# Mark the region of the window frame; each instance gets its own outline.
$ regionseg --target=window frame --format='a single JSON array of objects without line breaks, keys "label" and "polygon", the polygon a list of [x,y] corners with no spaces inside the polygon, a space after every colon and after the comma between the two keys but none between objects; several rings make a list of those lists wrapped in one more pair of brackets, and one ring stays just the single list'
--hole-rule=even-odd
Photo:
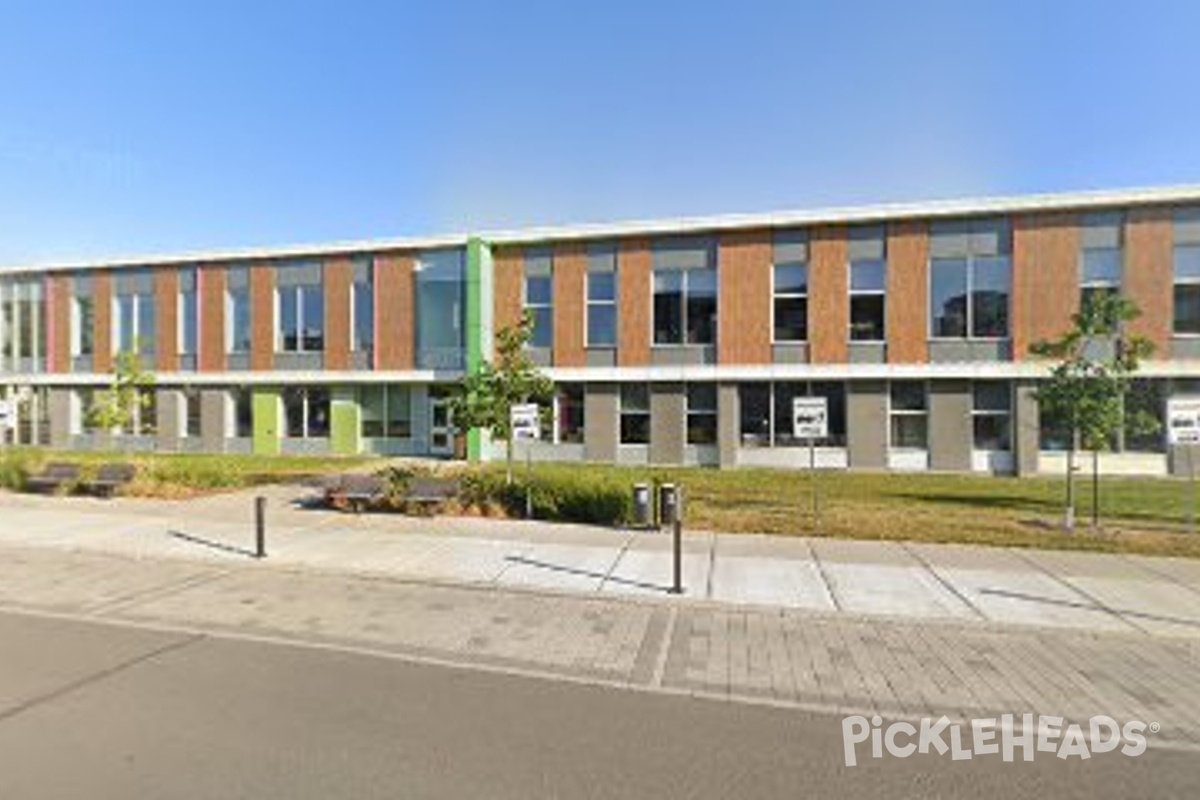
[{"label": "window frame", "polygon": [[[1012,453],[1014,449],[1013,413],[1014,399],[1014,387],[1010,381],[1002,380],[977,380],[971,382],[972,402],[971,413],[972,435],[972,449],[976,452],[999,452]],[[976,420],[982,418],[1002,418],[1006,423],[1006,434],[1007,446],[1003,448],[984,448],[979,446],[976,425]],[[1007,391],[1007,406],[1003,409],[981,408],[979,402],[978,388],[985,385],[1003,385]]]},{"label": "window frame", "polygon": [[[964,255],[929,257],[927,264],[927,290],[926,297],[929,304],[927,319],[927,330],[929,342],[978,342],[989,343],[1010,341],[1012,336],[1013,284],[1013,260],[1011,251],[985,255],[970,253]],[[1008,285],[1005,320],[1006,336],[982,336],[974,334],[975,324],[975,310],[974,306],[976,261],[1004,258],[1007,266]],[[933,304],[934,266],[937,261],[962,261],[965,272],[966,299],[965,312],[965,333],[961,336],[939,335],[935,333],[934,316],[935,312]]]},{"label": "window frame", "polygon": [[[312,354],[325,352],[326,339],[324,298],[324,287],[322,283],[298,283],[275,287],[275,354]],[[320,303],[320,346],[312,348],[308,346],[306,331],[307,316],[306,299],[309,292],[314,292]],[[295,302],[296,316],[294,332],[296,346],[294,349],[285,347],[287,333],[283,327],[282,312],[284,293],[293,293]]]},{"label": "window frame", "polygon": [[[1172,249],[1172,324],[1171,333],[1172,337],[1189,338],[1200,338],[1200,307],[1196,316],[1197,325],[1195,330],[1187,331],[1181,331],[1178,327],[1179,316],[1176,312],[1178,305],[1177,294],[1180,287],[1187,287],[1200,292],[1200,274],[1180,279],[1177,272],[1178,256],[1180,250],[1184,249],[1196,252],[1200,257],[1200,242],[1184,242],[1174,243]],[[1200,298],[1198,298],[1198,306],[1200,306]]]},{"label": "window frame", "polygon": [[[620,383],[618,393],[618,446],[649,446],[652,436],[652,425],[651,414],[652,394],[650,384],[646,383]],[[644,417],[646,430],[645,441],[625,441],[625,419],[630,416]],[[626,390],[644,390],[646,399],[645,408],[627,408]]]},{"label": "window frame", "polygon": [[[718,445],[719,427],[719,393],[716,383],[698,382],[686,383],[684,387],[685,409],[685,444],[689,446],[714,446]],[[711,439],[704,441],[692,441],[693,417],[699,418],[704,421],[705,428],[711,425],[712,434]],[[711,407],[694,408],[692,402],[693,389],[711,391],[712,395],[712,402]]]},{"label": "window frame", "polygon": [[[929,422],[930,410],[929,406],[930,386],[928,380],[920,379],[888,380],[887,401],[887,451],[892,452],[908,452],[912,453],[929,452]],[[925,440],[924,447],[903,446],[895,444],[895,437],[893,427],[893,421],[895,417],[922,417],[925,421]],[[922,389],[923,405],[922,409],[898,409],[895,405],[893,387],[897,384],[907,384],[920,385]]]},{"label": "window frame", "polygon": [[[771,341],[772,345],[793,345],[808,344],[810,340],[809,311],[808,307],[810,271],[808,261],[790,261],[772,262],[771,269],[771,300],[770,309],[771,317],[770,321]],[[803,300],[805,309],[804,336],[799,339],[780,339],[777,335],[777,303],[781,300]],[[805,273],[804,292],[780,292],[777,285],[777,270],[786,267],[802,267]]]},{"label": "window frame", "polygon": [[[534,318],[534,326],[527,347],[533,349],[548,350],[553,348],[554,338],[554,278],[552,271],[548,273],[539,272],[531,274],[527,272],[523,275],[522,286],[522,313],[531,313]],[[530,302],[530,282],[546,280],[548,291],[548,296],[545,302]],[[548,316],[549,324],[544,327],[538,323],[538,312],[545,312]],[[540,333],[545,333],[547,339],[544,343],[537,341]]]},{"label": "window frame", "polygon": [[[887,285],[888,263],[885,249],[884,257],[880,258],[874,258],[852,259],[848,260],[847,277],[848,312],[848,342],[855,344],[876,344],[887,343]],[[854,302],[856,298],[874,298],[879,297],[882,303],[882,314],[879,327],[880,335],[876,338],[855,338],[854,333]],[[860,264],[873,263],[880,263],[883,268],[883,283],[880,288],[867,290],[854,288],[853,274],[856,262]]]},{"label": "window frame", "polygon": [[[226,340],[225,349],[227,355],[248,355],[253,345],[253,324],[251,318],[251,301],[249,285],[233,287],[227,286],[225,290],[225,328]],[[245,327],[244,346],[239,347],[238,326],[238,313],[239,307],[245,309]],[[275,319],[278,319],[278,308],[275,308]]]},{"label": "window frame", "polygon": [[[719,328],[720,300],[720,278],[718,269],[710,264],[705,266],[675,267],[660,267],[652,269],[650,273],[650,318],[651,348],[699,347],[716,347]],[[711,274],[714,286],[712,297],[715,311],[712,326],[712,334],[709,341],[689,341],[690,321],[689,307],[693,299],[691,293],[692,273],[702,273]],[[680,322],[679,331],[679,341],[658,341],[658,320],[657,307],[658,303],[657,278],[660,274],[675,274],[680,276],[679,303]]]},{"label": "window frame", "polygon": [[[588,270],[585,274],[584,296],[585,300],[585,318],[584,322],[585,348],[615,348],[617,344],[619,326],[618,295],[618,277],[615,271]],[[591,327],[593,307],[607,307],[612,309],[612,324],[609,341],[601,342],[593,342]],[[612,289],[612,299],[597,300],[592,297],[592,280],[595,275],[604,275],[611,281]]]}]

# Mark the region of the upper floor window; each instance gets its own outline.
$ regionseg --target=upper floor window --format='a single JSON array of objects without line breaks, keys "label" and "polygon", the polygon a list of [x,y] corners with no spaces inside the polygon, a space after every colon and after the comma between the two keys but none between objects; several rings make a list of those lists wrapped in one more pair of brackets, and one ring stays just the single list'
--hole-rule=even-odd
[{"label": "upper floor window", "polygon": [[465,267],[462,248],[423,252],[418,259],[415,277],[416,287],[416,329],[417,367],[422,368],[456,369],[462,366],[464,353]]},{"label": "upper floor window", "polygon": [[1174,226],[1174,318],[1173,329],[1176,334],[1200,335],[1200,208],[1176,211]]},{"label": "upper floor window", "polygon": [[1091,295],[1114,295],[1119,293],[1122,279],[1123,249],[1122,242],[1123,216],[1120,212],[1085,215],[1081,228],[1080,282],[1082,306]]},{"label": "upper floor window", "polygon": [[524,286],[524,310],[533,317],[533,329],[529,344],[533,347],[542,348],[551,348],[553,341],[553,257],[549,250],[538,249],[527,252],[525,259]]},{"label": "upper floor window", "polygon": [[72,287],[70,331],[70,352],[73,357],[92,356],[94,349],[94,336],[95,312],[92,277],[85,275],[75,275],[72,280]]},{"label": "upper floor window", "polygon": [[880,342],[885,340],[886,238],[885,230],[880,227],[851,229],[849,243],[849,267],[850,341]]},{"label": "upper floor window", "polygon": [[118,272],[116,279],[115,294],[113,298],[114,312],[112,320],[114,328],[112,339],[118,352],[135,352],[145,356],[155,353],[156,336],[155,301],[152,283],[152,272],[140,269]]},{"label": "upper floor window", "polygon": [[653,250],[653,317],[654,345],[709,345],[715,343],[717,308],[717,271],[715,267],[711,242],[691,239],[662,243]]},{"label": "upper floor window", "polygon": [[616,343],[617,315],[617,294],[616,251],[612,246],[589,246],[586,294],[586,344],[590,347],[614,347]]},{"label": "upper floor window", "polygon": [[43,367],[46,350],[46,319],[43,284],[40,279],[0,282],[0,368],[7,366],[15,372],[39,371]]},{"label": "upper floor window", "polygon": [[226,340],[228,353],[248,353],[251,345],[250,302],[248,269],[243,268],[230,268],[226,270]]},{"label": "upper floor window", "polygon": [[934,224],[931,234],[930,291],[930,335],[935,338],[1006,338],[1009,334],[1009,298],[1011,290],[1011,233],[1007,222],[1002,220],[970,220]]},{"label": "upper floor window", "polygon": [[373,349],[375,324],[374,271],[373,259],[368,258],[355,260],[353,267],[353,281],[351,289],[352,338],[351,349],[356,352],[365,352]]},{"label": "upper floor window", "polygon": [[179,355],[193,355],[197,352],[198,338],[198,307],[197,274],[195,268],[187,268],[179,271],[178,281],[179,289],[178,337]]},{"label": "upper floor window", "polygon": [[276,286],[279,325],[276,350],[280,352],[318,352],[324,350],[324,293],[322,265],[317,263],[277,267]]},{"label": "upper floor window", "polygon": [[782,231],[775,234],[773,248],[773,337],[775,342],[803,342],[807,340],[807,263],[808,251],[807,236],[804,231]]}]

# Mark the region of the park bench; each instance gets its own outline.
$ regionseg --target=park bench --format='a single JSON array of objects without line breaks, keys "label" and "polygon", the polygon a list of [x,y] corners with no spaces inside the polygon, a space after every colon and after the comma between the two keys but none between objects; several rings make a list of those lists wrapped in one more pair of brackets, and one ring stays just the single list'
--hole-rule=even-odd
[{"label": "park bench", "polygon": [[94,478],[83,482],[82,487],[89,493],[99,497],[111,498],[119,488],[132,482],[136,474],[136,468],[133,464],[121,463],[108,463],[101,466]]},{"label": "park bench", "polygon": [[77,482],[80,476],[80,468],[77,464],[58,462],[48,464],[40,474],[29,477],[26,481],[26,487],[32,492],[51,494],[56,492]]},{"label": "park bench", "polygon": [[411,480],[404,495],[405,502],[414,505],[423,512],[431,512],[456,497],[459,491],[459,482],[455,479],[428,477],[416,477]]},{"label": "park bench", "polygon": [[356,513],[360,513],[364,508],[383,499],[387,490],[386,482],[377,476],[351,473],[329,476],[321,480],[325,506],[336,508],[347,508]]}]

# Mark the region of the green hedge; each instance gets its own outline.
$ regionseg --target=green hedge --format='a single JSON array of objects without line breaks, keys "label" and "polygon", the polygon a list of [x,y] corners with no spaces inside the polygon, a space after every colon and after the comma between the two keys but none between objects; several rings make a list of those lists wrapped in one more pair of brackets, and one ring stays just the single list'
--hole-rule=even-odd
[{"label": "green hedge", "polygon": [[507,484],[503,470],[489,469],[465,474],[462,479],[461,499],[466,504],[482,508],[491,505],[499,505],[511,516],[519,517],[525,514],[527,485],[531,491],[533,515],[535,519],[605,525],[627,524],[632,518],[631,489],[623,482],[599,479],[594,476],[577,476],[556,471],[535,473],[531,478],[521,475],[515,475],[513,484]]}]

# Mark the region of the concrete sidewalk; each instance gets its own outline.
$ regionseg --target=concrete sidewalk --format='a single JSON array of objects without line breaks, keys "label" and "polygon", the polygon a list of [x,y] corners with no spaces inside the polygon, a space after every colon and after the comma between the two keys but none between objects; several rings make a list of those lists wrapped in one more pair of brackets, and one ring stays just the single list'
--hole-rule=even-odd
[{"label": "concrete sidewalk", "polygon": [[[275,566],[411,580],[666,598],[671,579],[671,541],[665,534],[546,523],[468,518],[410,518],[397,515],[352,515],[303,508],[299,502],[308,492],[296,487],[272,487],[187,501],[59,499],[0,492],[0,546],[51,547],[145,557],[232,563],[246,561],[253,546],[253,496],[261,493],[269,498],[268,562]],[[1179,559],[814,538],[694,533],[685,537],[684,580],[687,599],[854,615],[956,620],[966,623],[1012,623],[1133,633],[1200,636],[1200,562]]]}]

